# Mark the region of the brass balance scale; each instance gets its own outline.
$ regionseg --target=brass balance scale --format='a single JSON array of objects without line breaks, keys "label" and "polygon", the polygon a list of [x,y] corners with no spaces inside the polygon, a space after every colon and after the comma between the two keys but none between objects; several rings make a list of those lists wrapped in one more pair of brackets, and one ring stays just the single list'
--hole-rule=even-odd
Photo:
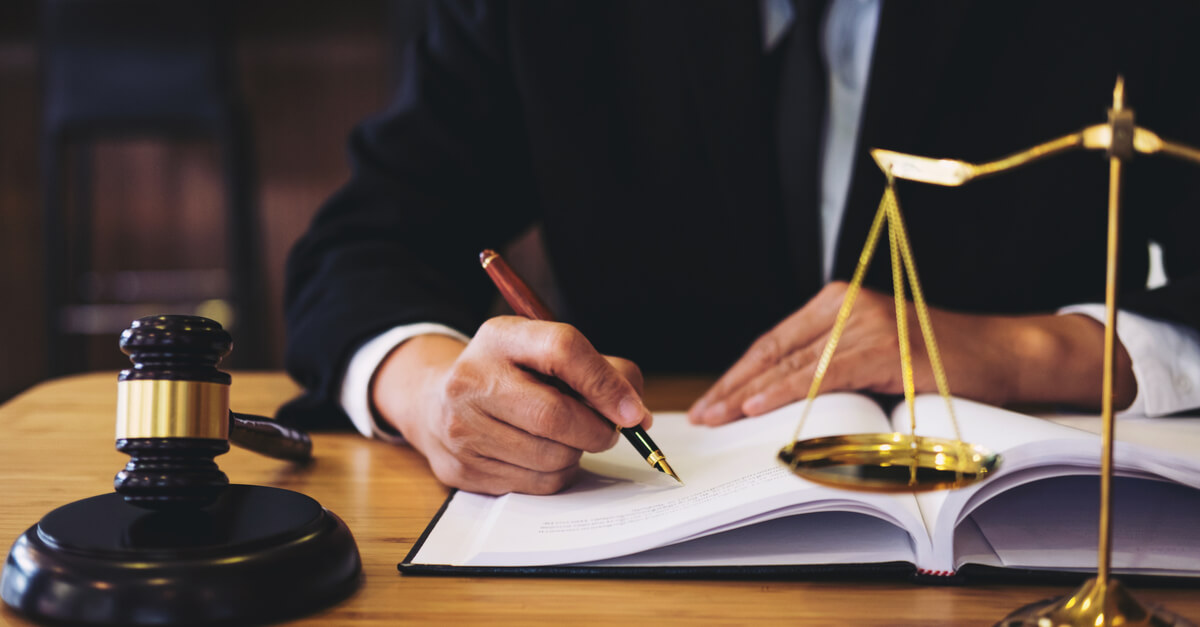
[{"label": "brass balance scale", "polygon": [[[818,364],[792,441],[779,452],[779,458],[799,477],[838,488],[882,492],[913,492],[959,488],[987,479],[1001,464],[999,455],[963,440],[955,415],[947,381],[899,207],[894,181],[900,179],[945,186],[960,186],[976,178],[1002,172],[1075,149],[1106,149],[1110,168],[1108,208],[1104,353],[1101,408],[1102,424],[1101,478],[1098,574],[1068,596],[1022,607],[998,623],[1005,626],[1034,625],[1038,627],[1128,625],[1176,625],[1189,623],[1163,609],[1145,610],[1111,574],[1111,497],[1114,424],[1113,405],[1114,356],[1117,302],[1118,231],[1123,165],[1134,153],[1153,154],[1160,153],[1200,164],[1200,150],[1166,140],[1134,123],[1134,112],[1124,106],[1124,82],[1118,76],[1107,123],[1094,125],[992,162],[976,164],[950,159],[937,159],[878,149],[870,151],[888,181],[855,271]],[[895,297],[903,387],[911,433],[852,434],[799,440],[799,436],[849,318],[886,220]],[[911,288],[918,322],[927,349],[938,392],[945,401],[955,436],[953,440],[916,435],[913,371],[908,329],[905,275]]]}]

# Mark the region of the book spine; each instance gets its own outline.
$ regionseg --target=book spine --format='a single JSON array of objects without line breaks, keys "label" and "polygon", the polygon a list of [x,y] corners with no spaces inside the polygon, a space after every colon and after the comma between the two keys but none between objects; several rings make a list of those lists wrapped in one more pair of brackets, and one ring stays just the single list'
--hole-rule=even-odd
[{"label": "book spine", "polygon": [[954,571],[940,570],[933,570],[917,568],[911,577],[914,582],[929,585],[959,585],[965,583],[966,579],[961,575]]}]

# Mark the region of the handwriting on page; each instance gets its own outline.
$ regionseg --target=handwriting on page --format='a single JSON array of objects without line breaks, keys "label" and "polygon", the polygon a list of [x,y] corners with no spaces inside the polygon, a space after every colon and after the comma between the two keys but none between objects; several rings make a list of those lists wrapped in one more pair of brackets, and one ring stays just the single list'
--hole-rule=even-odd
[{"label": "handwriting on page", "polygon": [[746,489],[784,477],[790,476],[786,468],[780,467],[771,467],[676,499],[635,508],[619,514],[608,516],[549,521],[542,522],[538,530],[538,534],[569,533],[632,525],[649,519],[684,510],[709,502]]}]

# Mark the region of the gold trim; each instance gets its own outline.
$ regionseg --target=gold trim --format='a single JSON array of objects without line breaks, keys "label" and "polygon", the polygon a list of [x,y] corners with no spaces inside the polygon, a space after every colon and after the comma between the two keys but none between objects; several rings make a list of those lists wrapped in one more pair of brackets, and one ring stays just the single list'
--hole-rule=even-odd
[{"label": "gold trim", "polygon": [[183,437],[217,439],[227,440],[229,427],[229,386],[219,383],[170,380],[133,380],[118,382],[117,419],[116,438],[160,438]]},{"label": "gold trim", "polygon": [[658,449],[652,452],[645,458],[649,465],[656,466],[660,462],[665,461],[665,456]]}]

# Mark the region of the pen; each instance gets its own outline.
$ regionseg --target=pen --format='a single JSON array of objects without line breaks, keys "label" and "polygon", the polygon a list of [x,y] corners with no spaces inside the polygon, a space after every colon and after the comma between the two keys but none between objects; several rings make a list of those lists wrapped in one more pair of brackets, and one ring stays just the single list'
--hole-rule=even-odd
[{"label": "pen", "polygon": [[[518,314],[531,319],[549,321],[554,319],[549,309],[495,251],[488,249],[480,253],[480,263],[505,300]],[[640,425],[631,427],[618,429],[646,461],[650,466],[668,475],[682,484],[681,480],[668,463],[662,452]]]}]

